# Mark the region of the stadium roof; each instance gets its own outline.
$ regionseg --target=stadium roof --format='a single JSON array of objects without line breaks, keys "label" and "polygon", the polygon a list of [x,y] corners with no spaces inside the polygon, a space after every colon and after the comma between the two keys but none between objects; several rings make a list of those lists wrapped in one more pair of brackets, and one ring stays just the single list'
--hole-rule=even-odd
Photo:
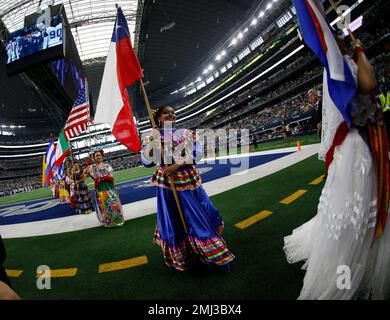
[{"label": "stadium roof", "polygon": [[[89,83],[94,105],[97,101],[104,64],[109,45],[116,14],[115,4],[121,6],[128,22],[133,42],[145,75],[144,81],[148,92],[151,97],[162,94],[168,94],[189,77],[197,73],[215,57],[216,52],[222,48],[231,38],[238,31],[263,7],[272,2],[277,2],[267,14],[267,19],[275,18],[283,10],[291,5],[290,1],[284,0],[199,0],[195,1],[187,0],[64,0],[1,0],[0,5],[0,18],[10,32],[14,31],[23,27],[24,16],[37,11],[38,7],[45,8],[49,5],[63,3],[70,25]],[[256,27],[258,32],[267,26],[259,22]],[[23,101],[12,101],[22,109]]]}]

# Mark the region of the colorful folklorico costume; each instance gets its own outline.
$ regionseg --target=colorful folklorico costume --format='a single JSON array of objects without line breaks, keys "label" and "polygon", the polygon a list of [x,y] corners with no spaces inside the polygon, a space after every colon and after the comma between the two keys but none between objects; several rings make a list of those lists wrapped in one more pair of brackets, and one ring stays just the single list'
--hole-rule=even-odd
[{"label": "colorful folklorico costume", "polygon": [[74,191],[75,191],[74,198],[74,208],[77,214],[90,214],[92,211],[92,196],[87,184],[85,181],[86,177],[86,174],[79,173],[75,173],[74,176],[76,181],[75,182],[76,186],[75,184]]},{"label": "colorful folklorico costume", "polygon": [[[227,266],[235,257],[229,250],[221,234],[223,226],[223,221],[218,211],[211,202],[201,184],[201,178],[196,170],[195,165],[186,165],[178,169],[172,178],[179,198],[187,229],[188,236],[185,232],[168,178],[164,171],[166,167],[163,160],[158,163],[157,169],[151,179],[152,183],[157,186],[157,221],[153,241],[162,248],[165,264],[182,271],[187,269],[188,265],[195,256],[202,262],[206,264],[221,266]],[[160,131],[161,144],[164,150],[171,148],[176,151],[178,146],[191,142],[193,137],[189,130],[182,129],[166,132]],[[196,161],[201,160],[203,149],[199,141],[194,141],[193,156]],[[151,140],[144,141],[141,153],[141,161],[145,167],[150,167],[156,164],[144,156],[144,149]]]},{"label": "colorful folklorico costume", "polygon": [[89,167],[89,174],[95,180],[96,204],[96,211],[99,222],[106,227],[114,227],[121,226],[125,223],[122,207],[118,193],[114,185],[114,179],[112,176],[113,168],[108,164],[101,163],[99,164],[94,164]]},{"label": "colorful folklorico costume", "polygon": [[65,177],[59,182],[59,191],[60,203],[65,204],[65,203],[69,203],[70,201],[69,197],[69,193],[66,187]]},{"label": "colorful folklorico costume", "polygon": [[[303,267],[306,271],[299,299],[352,299],[359,298],[388,299],[390,294],[390,224],[388,220],[389,196],[389,171],[387,153],[387,140],[385,130],[374,122],[374,108],[369,96],[357,94],[352,102],[352,127],[348,128],[341,114],[329,96],[325,70],[324,74],[322,135],[319,158],[325,160],[328,174],[319,202],[317,215],[309,221],[293,231],[292,235],[285,237],[284,249],[289,263],[305,261]],[[352,71],[356,84],[357,82],[357,66],[351,58],[345,57]],[[350,274],[350,282],[344,277]],[[348,282],[348,287],[343,287]],[[382,132],[372,132],[377,130]]]}]

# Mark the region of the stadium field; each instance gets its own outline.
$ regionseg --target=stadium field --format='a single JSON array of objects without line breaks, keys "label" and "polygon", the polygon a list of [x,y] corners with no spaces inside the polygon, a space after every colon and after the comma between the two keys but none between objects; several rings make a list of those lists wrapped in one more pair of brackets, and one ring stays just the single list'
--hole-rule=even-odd
[{"label": "stadium field", "polygon": [[[16,290],[24,299],[296,299],[302,286],[303,272],[300,264],[288,265],[283,250],[283,237],[290,234],[292,230],[315,215],[318,201],[323,185],[324,164],[314,155],[287,168],[265,177],[211,197],[224,219],[225,225],[223,236],[232,252],[236,255],[236,259],[232,264],[232,269],[226,273],[213,272],[205,267],[184,272],[168,269],[163,262],[160,248],[151,242],[156,218],[154,214],[127,221],[125,225],[118,229],[107,229],[103,227],[52,235],[4,240],[8,254],[5,266]],[[52,269],[51,290],[38,290],[36,283],[37,266],[46,265]]]}]

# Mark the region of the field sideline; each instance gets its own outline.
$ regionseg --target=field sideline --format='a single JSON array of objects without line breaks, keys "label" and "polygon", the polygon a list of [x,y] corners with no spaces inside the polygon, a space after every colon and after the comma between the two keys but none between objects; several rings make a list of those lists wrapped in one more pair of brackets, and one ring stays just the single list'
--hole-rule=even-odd
[{"label": "field sideline", "polygon": [[[320,142],[318,135],[314,134],[315,135],[309,135],[292,138],[290,142],[282,140],[260,143],[257,148],[253,148],[251,152],[256,152],[296,146],[296,141],[299,140],[302,145],[314,144]],[[31,191],[1,198],[0,199],[0,206],[48,198],[52,198],[52,193],[50,189],[41,188]],[[136,179],[149,176],[154,172],[155,168],[137,167],[114,172],[114,176],[116,183],[118,183]],[[93,183],[92,179],[88,179],[87,181],[90,187],[93,188]],[[219,155],[223,156],[224,154]]]}]

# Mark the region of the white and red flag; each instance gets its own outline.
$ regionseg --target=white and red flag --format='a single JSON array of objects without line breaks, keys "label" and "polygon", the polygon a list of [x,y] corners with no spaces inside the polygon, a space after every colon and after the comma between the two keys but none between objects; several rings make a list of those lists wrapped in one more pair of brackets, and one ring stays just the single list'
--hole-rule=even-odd
[{"label": "white and red flag", "polygon": [[117,140],[128,148],[136,152],[140,151],[141,147],[135,122],[132,113],[130,101],[126,88],[130,86],[143,77],[143,73],[132,47],[128,25],[121,9],[119,7],[117,11],[117,16],[107,57],[98,99],[94,121],[96,123],[106,123],[110,125],[113,134]]}]

